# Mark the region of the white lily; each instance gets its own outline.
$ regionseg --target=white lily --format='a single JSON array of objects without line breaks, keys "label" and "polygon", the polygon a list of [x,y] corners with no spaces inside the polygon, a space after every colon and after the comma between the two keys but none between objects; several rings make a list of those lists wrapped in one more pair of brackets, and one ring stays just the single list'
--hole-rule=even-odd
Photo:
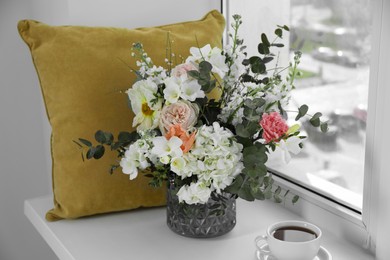
[{"label": "white lily", "polygon": [[162,104],[161,100],[157,100],[157,102],[153,102],[155,101],[158,87],[151,79],[144,80],[138,81],[133,85],[133,87],[125,92],[128,94],[131,104],[132,109],[135,114],[133,121],[133,126],[137,126],[137,131],[138,131],[156,128],[158,125],[160,112]]}]

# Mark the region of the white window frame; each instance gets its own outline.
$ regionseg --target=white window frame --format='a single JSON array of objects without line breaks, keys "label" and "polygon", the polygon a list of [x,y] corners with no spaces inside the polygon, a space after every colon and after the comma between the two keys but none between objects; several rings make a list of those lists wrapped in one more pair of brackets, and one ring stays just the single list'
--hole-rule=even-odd
[{"label": "white window frame", "polygon": [[[325,227],[336,235],[367,249],[379,256],[390,255],[390,248],[384,245],[389,235],[377,229],[378,224],[384,230],[390,230],[388,220],[390,209],[389,203],[390,199],[390,188],[386,187],[384,180],[390,180],[390,166],[385,161],[390,159],[387,147],[390,147],[390,137],[388,133],[390,128],[390,90],[386,90],[387,77],[390,66],[390,31],[390,4],[390,0],[373,0],[372,50],[370,64],[370,73],[368,107],[368,118],[366,132],[365,170],[363,198],[363,209],[361,214],[312,192],[291,182],[275,176],[275,183],[300,196],[300,202],[295,205],[284,204],[284,206],[300,215],[309,221]],[[227,27],[231,23],[229,5],[229,0],[221,0],[221,9],[225,15]],[[225,33],[224,41],[228,42],[227,33]],[[376,243],[382,246],[376,250]]]}]

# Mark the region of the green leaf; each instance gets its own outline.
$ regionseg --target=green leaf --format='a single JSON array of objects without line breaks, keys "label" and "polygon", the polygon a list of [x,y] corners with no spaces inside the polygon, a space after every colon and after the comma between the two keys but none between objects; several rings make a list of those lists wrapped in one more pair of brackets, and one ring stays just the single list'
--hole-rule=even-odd
[{"label": "green leaf", "polygon": [[272,197],[272,185],[270,185],[266,187],[264,191],[265,198],[267,199],[271,199]]},{"label": "green leaf", "polygon": [[102,144],[105,143],[106,139],[105,141],[105,136],[103,131],[102,130],[98,130],[95,134],[95,140],[98,142]]},{"label": "green leaf", "polygon": [[301,118],[307,114],[308,110],[308,106],[306,104],[302,105],[301,107],[299,107],[298,111],[298,115],[296,116],[295,121],[297,121]]},{"label": "green leaf", "polygon": [[252,142],[250,139],[241,137],[240,136],[236,136],[237,143],[238,142],[242,144],[244,148],[247,147],[252,146],[253,143]]},{"label": "green leaf", "polygon": [[321,123],[320,128],[323,133],[326,133],[327,132],[329,128],[327,123],[325,122],[323,123]]},{"label": "green leaf", "polygon": [[262,62],[262,59],[260,57],[256,56],[253,56],[249,58],[249,63],[252,65],[256,63]]},{"label": "green leaf", "polygon": [[90,147],[87,152],[86,157],[88,159],[89,159],[93,158],[96,148],[94,147]]},{"label": "green leaf", "polygon": [[85,145],[89,147],[92,147],[92,143],[89,141],[85,139],[79,138],[79,141]]},{"label": "green leaf", "polygon": [[263,44],[268,47],[271,46],[269,41],[266,35],[267,34],[262,33],[261,35],[261,39]]},{"label": "green leaf", "polygon": [[265,200],[265,194],[259,189],[252,195],[256,198],[254,199],[261,200]]},{"label": "green leaf", "polygon": [[298,202],[299,198],[299,196],[297,195],[295,195],[292,200],[293,205],[294,204]]},{"label": "green leaf", "polygon": [[269,47],[262,43],[261,42],[258,46],[258,52],[261,54],[265,55],[270,54]]},{"label": "green leaf", "polygon": [[98,130],[95,134],[95,138],[99,143],[104,144],[110,145],[112,143],[113,139],[113,135],[111,133],[102,131],[103,130]]},{"label": "green leaf", "polygon": [[273,57],[264,57],[263,59],[263,63],[267,63],[273,60],[275,58]]},{"label": "green leaf", "polygon": [[274,43],[270,45],[276,47],[281,48],[285,46],[285,45],[281,43]]},{"label": "green leaf", "polygon": [[237,195],[241,198],[248,201],[254,201],[255,199],[252,193],[251,192],[250,186],[249,185],[245,185],[239,190]]},{"label": "green leaf", "polygon": [[283,32],[281,28],[277,28],[275,31],[275,35],[276,35],[280,38],[282,38],[283,34]]},{"label": "green leaf", "polygon": [[[202,86],[201,89],[206,93],[210,93],[216,86],[216,80],[201,80],[201,84],[202,82],[203,84],[204,85],[200,84]],[[200,82],[198,79],[198,83]]]},{"label": "green leaf", "polygon": [[262,62],[258,62],[260,63],[256,63],[251,66],[251,71],[256,74],[264,74],[266,71],[266,67],[264,63]]},{"label": "green leaf", "polygon": [[280,191],[282,191],[280,186],[279,185],[275,191],[275,194],[278,195],[282,192]]},{"label": "green leaf", "polygon": [[322,115],[322,113],[318,112],[317,113],[316,112],[310,120],[310,122],[313,126],[318,127],[319,127],[321,122],[320,123],[320,118]]},{"label": "green leaf", "polygon": [[243,179],[242,175],[238,175],[230,186],[228,186],[225,190],[233,194],[237,194],[239,190],[242,185],[243,181]]},{"label": "green leaf", "polygon": [[99,159],[103,156],[105,151],[105,147],[102,145],[98,145],[98,147],[97,145],[94,153],[93,156],[94,159]]},{"label": "green leaf", "polygon": [[238,124],[236,127],[236,132],[238,136],[245,138],[249,138],[251,136],[247,129],[241,124]]},{"label": "green leaf", "polygon": [[75,140],[71,140],[80,148],[82,148],[82,145],[76,141]]},{"label": "green leaf", "polygon": [[209,62],[205,61],[201,61],[199,64],[199,70],[202,75],[202,72],[206,72],[210,73],[212,69],[212,65]]},{"label": "green leaf", "polygon": [[200,77],[200,73],[198,71],[194,70],[190,71],[187,71],[187,74],[191,77],[195,79],[198,79]]},{"label": "green leaf", "polygon": [[283,201],[280,197],[280,196],[275,194],[274,197],[275,202],[277,203],[281,203]]},{"label": "green leaf", "polygon": [[245,167],[249,167],[253,165],[257,167],[258,167],[266,162],[268,158],[266,152],[266,148],[263,144],[259,144],[262,146],[257,145],[258,143],[254,145],[249,147],[245,147],[243,151],[243,159]]},{"label": "green leaf", "polygon": [[251,178],[256,178],[258,176],[258,172],[256,168],[254,167],[250,168],[246,167],[243,169],[243,173],[250,177]]},{"label": "green leaf", "polygon": [[112,174],[113,174],[116,169],[120,167],[119,165],[111,165],[110,170],[109,168],[109,173]]},{"label": "green leaf", "polygon": [[131,132],[120,132],[118,136],[118,141],[121,143],[126,144],[131,143],[138,139],[139,137],[138,133],[135,131]]}]

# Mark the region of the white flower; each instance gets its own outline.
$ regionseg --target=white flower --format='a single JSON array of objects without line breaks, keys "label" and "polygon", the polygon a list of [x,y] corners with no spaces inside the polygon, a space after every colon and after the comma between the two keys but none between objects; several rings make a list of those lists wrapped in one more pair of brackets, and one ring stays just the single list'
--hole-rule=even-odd
[{"label": "white flower", "polygon": [[175,103],[177,102],[181,94],[181,88],[180,86],[175,79],[176,78],[168,77],[170,78],[166,78],[164,81],[166,87],[163,92],[164,94],[164,99],[168,101],[170,104]]},{"label": "white flower", "polygon": [[190,53],[192,55],[187,58],[191,61],[197,61],[202,60],[203,57],[207,57],[210,52],[211,52],[211,48],[210,44],[208,44],[201,48],[195,47],[191,47],[190,49]]},{"label": "white flower", "polygon": [[215,47],[210,51],[212,52],[208,55],[209,59],[207,60],[211,63],[212,67],[213,65],[212,72],[217,73],[222,79],[228,71],[228,67],[226,63],[225,62],[226,57],[220,53],[222,53],[222,52],[219,48]]},{"label": "white flower", "polygon": [[275,151],[271,151],[269,155],[268,156],[267,166],[271,167],[276,165],[281,161],[285,164],[289,163],[291,159],[291,154],[289,153],[292,153],[296,155],[301,151],[299,144],[303,142],[303,140],[296,136],[292,136],[287,139],[288,140],[283,140],[283,139],[279,141],[276,146]]},{"label": "white flower", "polygon": [[158,87],[154,82],[149,79],[136,82],[131,89],[127,90],[128,95],[131,103],[132,110],[135,114],[133,121],[133,126],[137,126],[137,131],[152,129],[156,128],[158,125],[160,112],[162,104],[161,100],[156,98]]},{"label": "white flower", "polygon": [[203,204],[207,202],[210,197],[211,193],[211,190],[205,183],[199,182],[195,183],[191,183],[190,186],[186,185],[182,186],[178,192],[177,195],[179,199],[179,202],[185,202],[188,204],[196,204],[198,203]]},{"label": "white flower", "polygon": [[[199,182],[200,182],[211,190],[219,193],[233,182],[234,178],[242,171],[244,167],[242,161],[242,152],[243,146],[235,141],[233,138],[233,134],[228,130],[222,127],[215,121],[212,126],[208,126],[204,125],[197,130],[197,132],[194,145],[190,151],[182,156],[185,162],[185,169],[175,173],[183,178],[191,176],[197,176]],[[189,188],[184,188],[181,192],[183,200],[193,202],[197,199],[191,199],[190,195],[200,197],[193,193],[195,188],[191,189]]]},{"label": "white flower", "polygon": [[195,101],[196,98],[201,98],[205,97],[205,94],[203,90],[201,90],[201,87],[196,80],[186,80],[188,81],[184,81],[181,86],[181,92],[180,97],[184,99],[185,100],[191,101]]},{"label": "white flower", "polygon": [[140,139],[136,141],[136,142],[129,146],[120,162],[120,166],[122,167],[122,172],[126,174],[129,174],[130,179],[132,180],[136,178],[138,174],[138,169],[144,170],[145,169],[150,166],[150,164],[147,159],[148,152],[149,146],[144,139]]},{"label": "white flower", "polygon": [[172,171],[178,175],[180,176],[186,165],[186,164],[185,160],[181,157],[175,157],[171,159],[171,165],[170,163],[171,168],[171,172]]},{"label": "white flower", "polygon": [[168,156],[162,156],[164,157],[160,157],[160,162],[165,165],[169,163],[170,161],[170,157]]},{"label": "white flower", "polygon": [[217,47],[211,48],[210,44],[208,44],[201,48],[193,47],[190,48],[191,57],[190,55],[187,59],[185,63],[190,63],[192,62],[199,63],[204,60],[208,62],[213,66],[212,71],[213,73],[217,73],[221,78],[223,78],[228,70],[228,68],[225,62],[225,57],[226,56],[222,55],[222,50]]},{"label": "white flower", "polygon": [[166,156],[177,157],[181,156],[183,153],[181,147],[182,143],[183,143],[181,139],[175,136],[171,137],[168,141],[164,136],[160,136],[152,139],[153,144],[154,146],[151,151],[151,153],[161,158]]}]

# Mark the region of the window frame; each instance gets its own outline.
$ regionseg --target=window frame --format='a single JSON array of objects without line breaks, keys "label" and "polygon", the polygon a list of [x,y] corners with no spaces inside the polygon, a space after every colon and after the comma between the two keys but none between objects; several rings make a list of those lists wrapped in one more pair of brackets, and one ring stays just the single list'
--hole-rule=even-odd
[{"label": "window frame", "polygon": [[[366,132],[365,162],[364,171],[363,206],[361,213],[316,193],[300,184],[295,183],[283,178],[274,175],[275,184],[300,196],[300,202],[294,206],[289,203],[281,204],[285,207],[310,221],[326,228],[333,233],[357,245],[369,250],[374,254],[376,250],[377,239],[384,240],[384,237],[377,237],[378,233],[377,226],[385,221],[378,214],[381,210],[381,202],[385,201],[390,198],[390,190],[383,191],[384,184],[381,185],[380,180],[390,170],[390,166],[382,167],[387,158],[382,151],[386,151],[386,143],[382,141],[387,124],[385,119],[386,113],[385,109],[381,109],[384,105],[386,100],[390,100],[390,91],[386,91],[385,85],[386,73],[384,67],[390,66],[390,62],[380,57],[390,52],[386,46],[390,45],[390,40],[388,34],[383,36],[384,25],[383,23],[390,20],[390,4],[385,5],[385,0],[372,0],[373,8],[372,41],[370,66],[367,125]],[[230,17],[233,15],[229,7],[229,0],[225,1],[221,0],[221,11],[224,15],[226,20],[227,29],[231,21]],[[224,42],[229,42],[227,31],[225,29],[224,38]],[[386,198],[379,200],[379,194],[385,194]]]}]

